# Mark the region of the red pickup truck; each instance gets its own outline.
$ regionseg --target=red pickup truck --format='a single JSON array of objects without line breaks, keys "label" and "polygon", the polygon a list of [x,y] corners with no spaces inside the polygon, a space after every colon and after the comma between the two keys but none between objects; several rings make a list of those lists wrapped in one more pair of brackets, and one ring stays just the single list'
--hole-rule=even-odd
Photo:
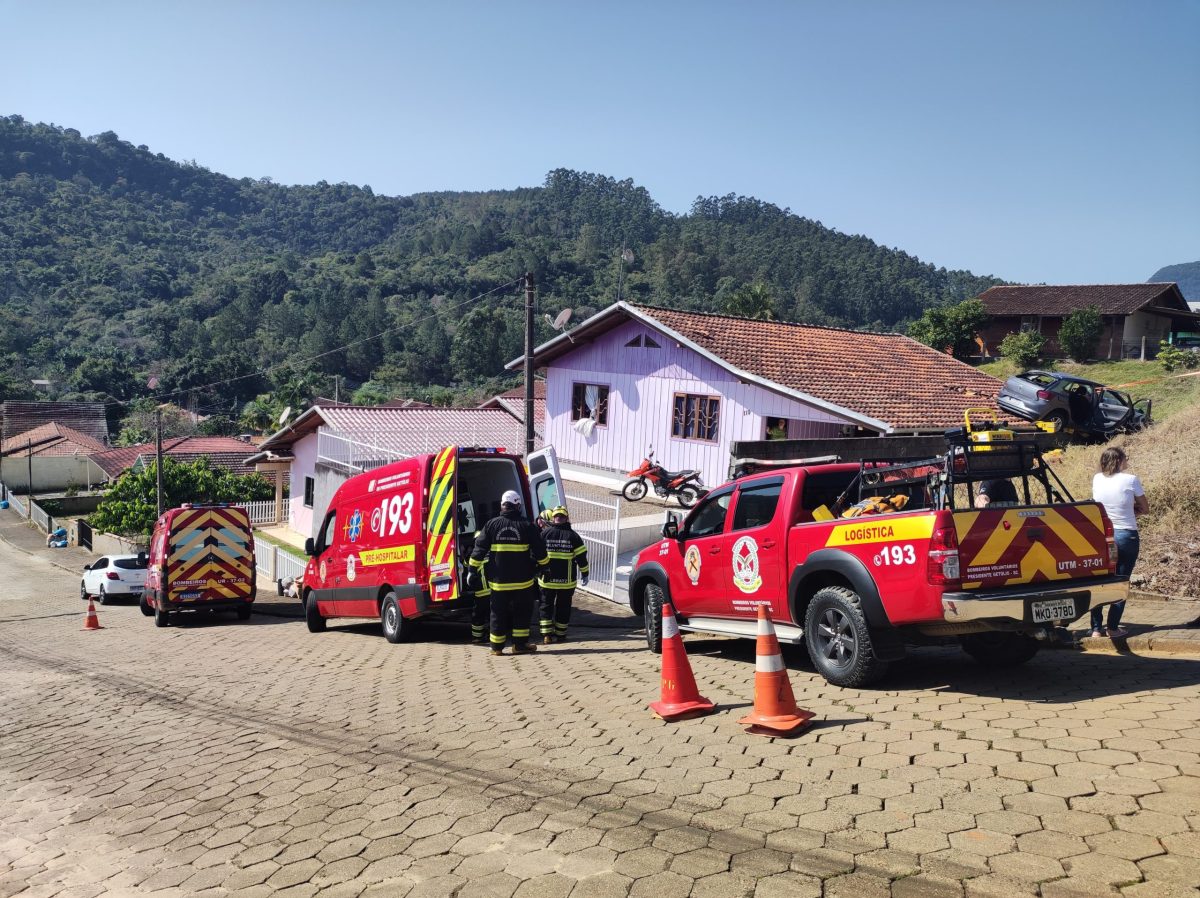
[{"label": "red pickup truck", "polygon": [[[1074,502],[1038,452],[1017,444],[954,446],[941,458],[898,464],[870,462],[801,465],[752,474],[716,488],[680,523],[670,516],[659,541],[640,552],[630,577],[630,605],[644,616],[649,649],[661,652],[661,606],[669,598],[682,629],[754,638],[758,605],[767,604],[781,642],[804,643],[818,672],[832,684],[857,687],[878,679],[909,645],[941,644],[954,639],[980,663],[1009,667],[1029,660],[1058,626],[1077,620],[1094,607],[1126,598],[1129,580],[1115,575],[1116,551],[1111,523],[1097,502]],[[976,487],[982,480],[1011,477],[1024,487],[1022,502],[975,509]]]}]

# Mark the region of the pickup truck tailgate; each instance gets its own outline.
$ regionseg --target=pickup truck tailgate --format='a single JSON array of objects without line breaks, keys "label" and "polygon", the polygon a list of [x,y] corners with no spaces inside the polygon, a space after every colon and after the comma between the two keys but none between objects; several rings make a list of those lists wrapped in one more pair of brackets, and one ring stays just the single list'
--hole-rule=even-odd
[{"label": "pickup truck tailgate", "polygon": [[1083,580],[1111,574],[1116,567],[1110,558],[1103,513],[1096,502],[1031,507],[991,508],[975,511],[956,511],[953,516],[958,542],[963,589],[987,589],[1049,581]]}]

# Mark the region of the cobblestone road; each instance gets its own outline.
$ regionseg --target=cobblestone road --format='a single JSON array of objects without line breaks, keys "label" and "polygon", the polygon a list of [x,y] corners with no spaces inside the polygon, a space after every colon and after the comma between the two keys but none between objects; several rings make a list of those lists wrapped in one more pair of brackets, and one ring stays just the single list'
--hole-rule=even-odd
[{"label": "cobblestone road", "polygon": [[787,742],[746,735],[735,723],[752,699],[753,645],[688,638],[700,688],[722,711],[702,720],[663,725],[645,709],[658,687],[658,666],[628,622],[578,632],[579,640],[529,657],[495,659],[465,643],[462,629],[431,625],[413,645],[390,646],[373,626],[338,626],[314,636],[298,621],[257,615],[248,625],[217,617],[159,631],[132,606],[103,609],[101,632],[83,632],[77,578],[0,542],[6,584],[0,599],[0,896],[184,895],[407,896],[887,896],[1196,896],[1200,880],[1200,660],[1045,653],[1021,670],[987,675],[956,651],[924,650],[896,667],[882,691],[834,689],[792,664],[797,698],[819,716],[815,727]]}]

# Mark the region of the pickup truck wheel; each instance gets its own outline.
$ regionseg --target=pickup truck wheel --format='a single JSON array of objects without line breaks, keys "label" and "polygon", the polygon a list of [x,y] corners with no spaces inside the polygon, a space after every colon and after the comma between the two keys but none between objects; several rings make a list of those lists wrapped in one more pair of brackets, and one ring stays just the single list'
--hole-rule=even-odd
[{"label": "pickup truck wheel", "polygon": [[831,684],[852,688],[865,685],[880,677],[887,670],[887,663],[875,657],[868,625],[858,595],[846,587],[826,587],[817,592],[809,603],[805,617],[804,636],[807,649],[817,671]]},{"label": "pickup truck wheel", "polygon": [[150,605],[145,596],[145,594],[139,599],[139,608],[142,614],[147,617],[155,615],[154,608]]},{"label": "pickup truck wheel", "polygon": [[250,620],[252,609],[250,605],[243,605],[236,608],[236,613],[238,620],[243,621]]},{"label": "pickup truck wheel", "polygon": [[1008,668],[1018,666],[1032,659],[1039,652],[1040,645],[1035,639],[1023,634],[1008,632],[987,632],[962,636],[961,641],[963,649],[976,661],[984,666],[994,668]]},{"label": "pickup truck wheel", "polygon": [[310,592],[305,602],[305,617],[307,629],[312,633],[320,633],[325,631],[327,624],[326,620],[320,613],[317,607],[317,601],[315,593]]},{"label": "pickup truck wheel", "polygon": [[159,608],[154,608],[154,618],[155,626],[161,628],[167,627],[170,619],[169,612]]},{"label": "pickup truck wheel", "polygon": [[384,598],[381,608],[381,621],[385,637],[389,643],[395,644],[406,640],[411,632],[412,622],[405,621],[394,592],[388,592]]},{"label": "pickup truck wheel", "polygon": [[644,594],[645,599],[644,610],[644,617],[646,637],[649,650],[653,653],[660,654],[662,650],[662,611],[665,600],[663,589],[657,583],[650,583],[645,587]]}]

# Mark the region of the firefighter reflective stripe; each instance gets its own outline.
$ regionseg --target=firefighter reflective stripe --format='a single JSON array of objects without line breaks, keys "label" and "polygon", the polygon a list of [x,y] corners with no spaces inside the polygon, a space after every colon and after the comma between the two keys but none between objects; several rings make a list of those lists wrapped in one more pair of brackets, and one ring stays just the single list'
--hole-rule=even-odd
[{"label": "firefighter reflective stripe", "polygon": [[472,567],[481,570],[484,568],[485,560],[487,559],[477,559],[473,557],[468,560],[468,564]]},{"label": "firefighter reflective stripe", "polygon": [[452,446],[442,450],[433,460],[427,512],[427,563],[431,579],[450,578],[449,589],[431,590],[436,601],[445,601],[457,598],[459,593],[454,547],[455,499],[455,478],[457,466],[458,448]]},{"label": "firefighter reflective stripe", "polygon": [[490,552],[529,552],[530,546],[526,543],[493,543],[490,548]]},{"label": "firefighter reflective stripe", "polygon": [[527,640],[530,634],[530,629],[526,628],[522,629],[514,628],[512,634],[514,641],[523,639]]},{"label": "firefighter reflective stripe", "polygon": [[495,646],[502,646],[507,642],[508,634],[500,634],[492,633],[489,637],[491,644]]},{"label": "firefighter reflective stripe", "polygon": [[551,635],[554,631],[555,622],[553,620],[543,618],[539,620],[539,625],[540,631],[543,636]]},{"label": "firefighter reflective stripe", "polygon": [[543,579],[539,579],[539,584],[543,589],[562,590],[572,590],[576,588],[578,584],[574,580],[567,582],[549,582]]},{"label": "firefighter reflective stripe", "polygon": [[512,591],[532,588],[535,581],[531,579],[527,581],[516,583],[491,583],[491,590],[495,592],[506,591]]},{"label": "firefighter reflective stripe", "polygon": [[579,553],[575,552],[560,552],[551,551],[547,553],[549,559],[571,560]]}]

